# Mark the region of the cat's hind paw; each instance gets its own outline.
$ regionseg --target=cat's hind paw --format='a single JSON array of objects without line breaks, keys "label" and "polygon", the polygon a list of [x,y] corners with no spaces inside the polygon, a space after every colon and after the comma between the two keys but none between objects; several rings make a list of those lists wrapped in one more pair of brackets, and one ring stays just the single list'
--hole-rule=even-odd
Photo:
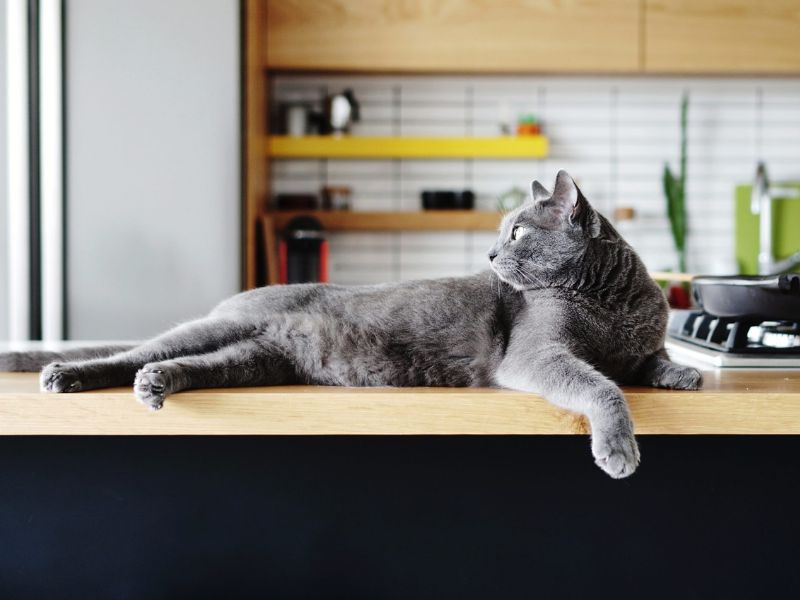
[{"label": "cat's hind paw", "polygon": [[80,377],[80,373],[79,369],[68,364],[50,363],[43,368],[40,375],[40,389],[45,392],[63,393],[76,392],[81,391],[83,386]]},{"label": "cat's hind paw", "polygon": [[147,365],[137,372],[134,383],[134,393],[138,401],[154,411],[159,410],[163,407],[165,399],[169,392],[169,382],[167,374],[161,369]]},{"label": "cat's hind paw", "polygon": [[636,470],[640,461],[640,455],[637,442],[629,426],[626,426],[611,433],[600,432],[594,435],[592,441],[592,451],[596,464],[611,477],[617,479],[628,477]]}]

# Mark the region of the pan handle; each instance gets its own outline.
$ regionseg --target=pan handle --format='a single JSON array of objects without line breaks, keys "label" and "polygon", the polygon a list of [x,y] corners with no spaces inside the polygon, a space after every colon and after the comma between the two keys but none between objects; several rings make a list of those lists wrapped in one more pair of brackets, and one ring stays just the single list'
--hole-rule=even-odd
[{"label": "pan handle", "polygon": [[784,292],[800,295],[800,274],[785,274],[779,276],[779,289]]}]

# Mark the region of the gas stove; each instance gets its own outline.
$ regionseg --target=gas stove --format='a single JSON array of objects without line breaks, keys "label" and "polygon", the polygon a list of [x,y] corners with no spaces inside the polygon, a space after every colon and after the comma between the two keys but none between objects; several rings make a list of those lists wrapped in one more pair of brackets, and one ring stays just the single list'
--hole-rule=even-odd
[{"label": "gas stove", "polygon": [[751,318],[716,317],[701,310],[675,310],[670,316],[666,346],[672,358],[678,362],[718,367],[745,367],[800,368],[800,321],[782,320],[771,321]]}]

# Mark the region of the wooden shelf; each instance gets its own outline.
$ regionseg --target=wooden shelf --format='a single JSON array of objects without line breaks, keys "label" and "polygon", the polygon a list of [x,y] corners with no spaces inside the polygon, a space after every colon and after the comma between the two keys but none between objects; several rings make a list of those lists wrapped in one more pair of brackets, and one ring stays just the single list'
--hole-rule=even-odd
[{"label": "wooden shelf", "polygon": [[[0,435],[272,435],[523,434],[586,434],[589,428],[583,417],[560,410],[534,394],[498,389],[458,388],[353,388],[302,386],[192,390],[169,396],[162,411],[152,413],[136,402],[130,387],[66,394],[40,393],[37,373],[0,373]],[[625,388],[637,434],[800,434],[800,370],[721,370],[704,372],[705,384],[701,391],[688,392],[636,387]]]},{"label": "wooden shelf", "polygon": [[326,231],[423,231],[446,230],[481,231],[493,231],[497,229],[502,217],[501,213],[495,212],[468,210],[428,210],[430,211],[382,212],[337,211],[275,211],[267,214],[274,228],[278,230],[285,229],[289,221],[298,216],[312,216],[320,221]]},{"label": "wooden shelf", "polygon": [[442,137],[424,138],[406,137],[308,136],[304,137],[268,136],[265,142],[265,151],[268,157],[277,158],[332,158],[355,159],[418,158],[545,158],[548,153],[548,139],[544,136],[516,136],[485,138],[475,137]]}]

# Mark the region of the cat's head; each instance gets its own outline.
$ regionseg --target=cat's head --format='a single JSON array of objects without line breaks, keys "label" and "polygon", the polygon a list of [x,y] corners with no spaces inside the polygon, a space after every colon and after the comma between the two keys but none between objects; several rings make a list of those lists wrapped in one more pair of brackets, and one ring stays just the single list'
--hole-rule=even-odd
[{"label": "cat's head", "polygon": [[499,237],[489,252],[491,267],[500,279],[520,290],[546,286],[556,279],[560,279],[565,269],[573,268],[582,258],[589,245],[602,236],[607,237],[610,232],[608,224],[590,205],[568,173],[562,170],[558,172],[552,194],[537,181],[532,182],[532,198],[522,206],[505,216],[501,225]]}]

